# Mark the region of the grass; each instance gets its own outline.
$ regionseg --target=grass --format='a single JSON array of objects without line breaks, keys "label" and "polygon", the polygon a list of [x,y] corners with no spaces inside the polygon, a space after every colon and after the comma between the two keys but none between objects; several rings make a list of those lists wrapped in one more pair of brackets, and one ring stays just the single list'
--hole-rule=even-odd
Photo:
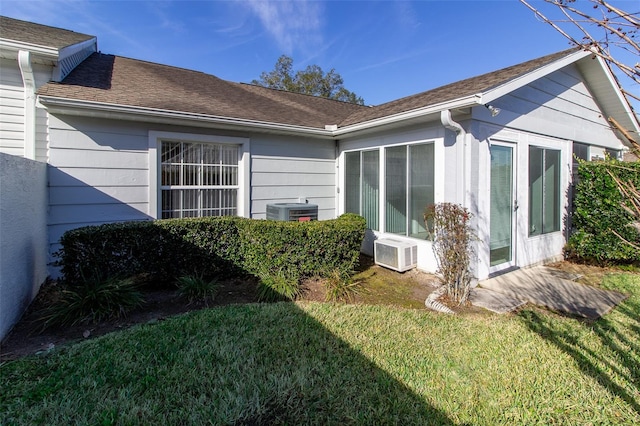
[{"label": "grass", "polygon": [[640,275],[614,274],[603,278],[603,286],[628,293],[632,296],[602,320],[591,322],[563,317],[532,308],[515,315],[491,315],[443,316],[428,311],[384,306],[319,303],[288,303],[237,305],[199,311],[76,344],[39,357],[30,357],[0,365],[0,424],[207,424],[488,424],[640,424]]}]

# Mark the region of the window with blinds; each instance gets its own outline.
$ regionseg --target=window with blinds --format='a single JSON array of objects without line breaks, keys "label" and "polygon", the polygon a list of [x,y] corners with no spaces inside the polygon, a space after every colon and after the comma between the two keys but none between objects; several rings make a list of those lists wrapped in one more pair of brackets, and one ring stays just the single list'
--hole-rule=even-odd
[{"label": "window with blinds", "polygon": [[356,213],[362,216],[366,219],[368,228],[374,230],[379,230],[379,150],[372,151],[352,152],[345,153],[345,179],[346,183],[345,188],[345,211],[351,213]]},{"label": "window with blinds", "polygon": [[161,143],[161,218],[172,218],[237,215],[238,202],[238,167],[239,149],[238,145],[166,141]]},{"label": "window with blinds", "polygon": [[[378,149],[345,153],[345,212],[360,214],[366,219],[368,228],[374,230],[381,230],[380,203],[384,202],[384,232],[424,239],[429,235],[424,225],[423,215],[426,207],[434,202],[434,143],[391,146],[383,150]],[[384,166],[385,174],[381,180],[380,172],[381,155],[384,151]],[[385,197],[382,201],[380,190],[381,185],[384,185]]]},{"label": "window with blinds", "polygon": [[430,143],[397,146],[386,148],[385,181],[386,201],[385,199],[386,232],[418,238],[425,239],[429,236],[424,223],[424,212],[427,206],[434,203],[434,145]]},{"label": "window with blinds", "polygon": [[561,202],[560,177],[560,169],[561,151],[531,146],[529,150],[529,235],[532,236],[560,231],[560,207]]}]

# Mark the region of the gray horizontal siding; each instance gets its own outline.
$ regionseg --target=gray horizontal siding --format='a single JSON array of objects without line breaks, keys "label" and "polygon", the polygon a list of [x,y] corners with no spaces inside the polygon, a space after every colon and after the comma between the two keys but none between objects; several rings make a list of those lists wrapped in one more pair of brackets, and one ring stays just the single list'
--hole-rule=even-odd
[{"label": "gray horizontal siding", "polygon": [[149,219],[149,186],[148,143],[147,130],[139,125],[113,122],[107,123],[89,119],[49,116],[50,127],[49,134],[42,134],[43,139],[48,137],[49,149],[49,239],[51,252],[57,251],[59,238],[65,231],[82,226],[121,221]]},{"label": "gray horizontal siding", "polygon": [[[20,156],[24,155],[24,126],[25,122],[24,97],[24,88],[21,74],[16,60],[0,59],[0,116],[0,151]],[[36,159],[46,162],[47,136],[47,124],[46,111],[41,108],[36,108]],[[51,79],[52,66],[34,64],[33,69],[37,88]]]},{"label": "gray horizontal siding", "polygon": [[22,79],[16,60],[0,59],[0,152],[4,152],[9,154],[22,156],[24,153],[24,93]]},{"label": "gray horizontal siding", "polygon": [[505,126],[583,143],[607,146],[619,146],[620,142],[615,138],[606,119],[586,86],[580,73],[575,67],[571,66],[555,72],[510,93],[491,103],[503,111],[491,121]]},{"label": "gray horizontal siding", "polygon": [[336,173],[335,146],[332,141],[299,139],[300,138],[279,138],[271,137],[267,139],[258,138],[252,139],[251,184],[251,216],[255,218],[266,218],[266,205],[272,203],[297,202],[302,199],[310,203],[318,205],[320,220],[335,218],[336,212],[336,195],[335,191]]},{"label": "gray horizontal siding", "polygon": [[50,251],[57,251],[60,236],[67,230],[82,226],[129,220],[144,220],[150,218],[149,209],[150,184],[148,144],[149,131],[164,131],[189,134],[206,134],[249,138],[251,147],[250,178],[250,209],[252,217],[264,218],[267,203],[282,202],[296,202],[300,196],[319,206],[319,219],[335,218],[335,147],[333,142],[281,136],[238,133],[213,129],[199,129],[141,123],[62,116],[50,116],[49,147],[49,223]]}]

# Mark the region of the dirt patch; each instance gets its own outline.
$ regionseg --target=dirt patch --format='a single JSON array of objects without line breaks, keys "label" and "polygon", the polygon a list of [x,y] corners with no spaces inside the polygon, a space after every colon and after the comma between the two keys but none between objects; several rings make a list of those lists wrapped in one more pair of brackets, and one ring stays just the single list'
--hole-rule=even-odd
[{"label": "dirt patch", "polygon": [[[187,312],[206,308],[205,304],[190,304],[179,296],[175,289],[163,289],[145,292],[145,305],[123,318],[102,322],[98,324],[81,324],[69,327],[51,329],[43,332],[38,319],[43,308],[49,305],[55,297],[55,284],[51,283],[44,286],[21,320],[13,329],[0,346],[0,361],[15,359],[27,355],[49,350],[55,347],[125,329],[136,324],[161,321],[168,317]],[[363,284],[353,303],[360,304],[379,304],[411,309],[425,309],[424,301],[440,284],[436,276],[416,270],[400,273],[375,265],[370,257],[362,256],[358,273],[353,278]],[[257,282],[255,278],[248,277],[220,281],[221,287],[217,297],[207,307],[257,302],[256,288]],[[566,262],[559,262],[549,266],[568,272],[581,275],[579,282],[599,286],[604,275],[616,270]],[[325,291],[323,279],[313,278],[301,282],[301,299],[307,301],[325,301]],[[440,301],[448,306],[458,314],[466,314],[487,313],[483,309],[469,305],[461,306],[450,302],[444,296]]]},{"label": "dirt patch", "polygon": [[257,301],[256,292],[257,281],[251,278],[222,280],[220,290],[215,300],[207,304],[191,303],[180,297],[176,289],[166,288],[144,291],[144,305],[131,312],[125,317],[104,321],[97,324],[79,324],[72,326],[51,328],[43,331],[40,318],[45,307],[50,305],[56,296],[56,282],[45,284],[22,318],[13,328],[0,347],[0,361],[15,359],[27,355],[50,350],[55,347],[89,338],[100,336],[111,332],[125,329],[137,324],[161,321],[171,316],[208,307],[242,303],[252,303]]}]

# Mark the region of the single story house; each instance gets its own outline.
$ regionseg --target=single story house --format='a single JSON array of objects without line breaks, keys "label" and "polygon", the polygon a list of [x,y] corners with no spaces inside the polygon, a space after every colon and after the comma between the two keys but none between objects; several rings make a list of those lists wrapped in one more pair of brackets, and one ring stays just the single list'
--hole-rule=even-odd
[{"label": "single story house", "polygon": [[330,219],[349,211],[365,216],[369,229],[363,250],[372,253],[374,239],[390,238],[417,245],[417,267],[425,271],[435,271],[436,263],[422,218],[426,205],[439,202],[459,203],[473,212],[478,236],[475,276],[480,280],[507,268],[523,267],[559,257],[566,240],[566,223],[574,156],[587,159],[623,155],[626,137],[607,121],[611,117],[639,141],[640,123],[606,63],[588,51],[570,49],[376,106],[357,105],[227,81],[205,73],[101,53],[93,36],[4,17],[0,19],[0,152],[46,164],[46,182],[41,183],[46,196],[46,235],[49,255],[57,249],[60,236],[71,228],[108,222],[211,215],[235,215],[264,219],[268,203],[299,202],[317,204],[319,219]]}]

